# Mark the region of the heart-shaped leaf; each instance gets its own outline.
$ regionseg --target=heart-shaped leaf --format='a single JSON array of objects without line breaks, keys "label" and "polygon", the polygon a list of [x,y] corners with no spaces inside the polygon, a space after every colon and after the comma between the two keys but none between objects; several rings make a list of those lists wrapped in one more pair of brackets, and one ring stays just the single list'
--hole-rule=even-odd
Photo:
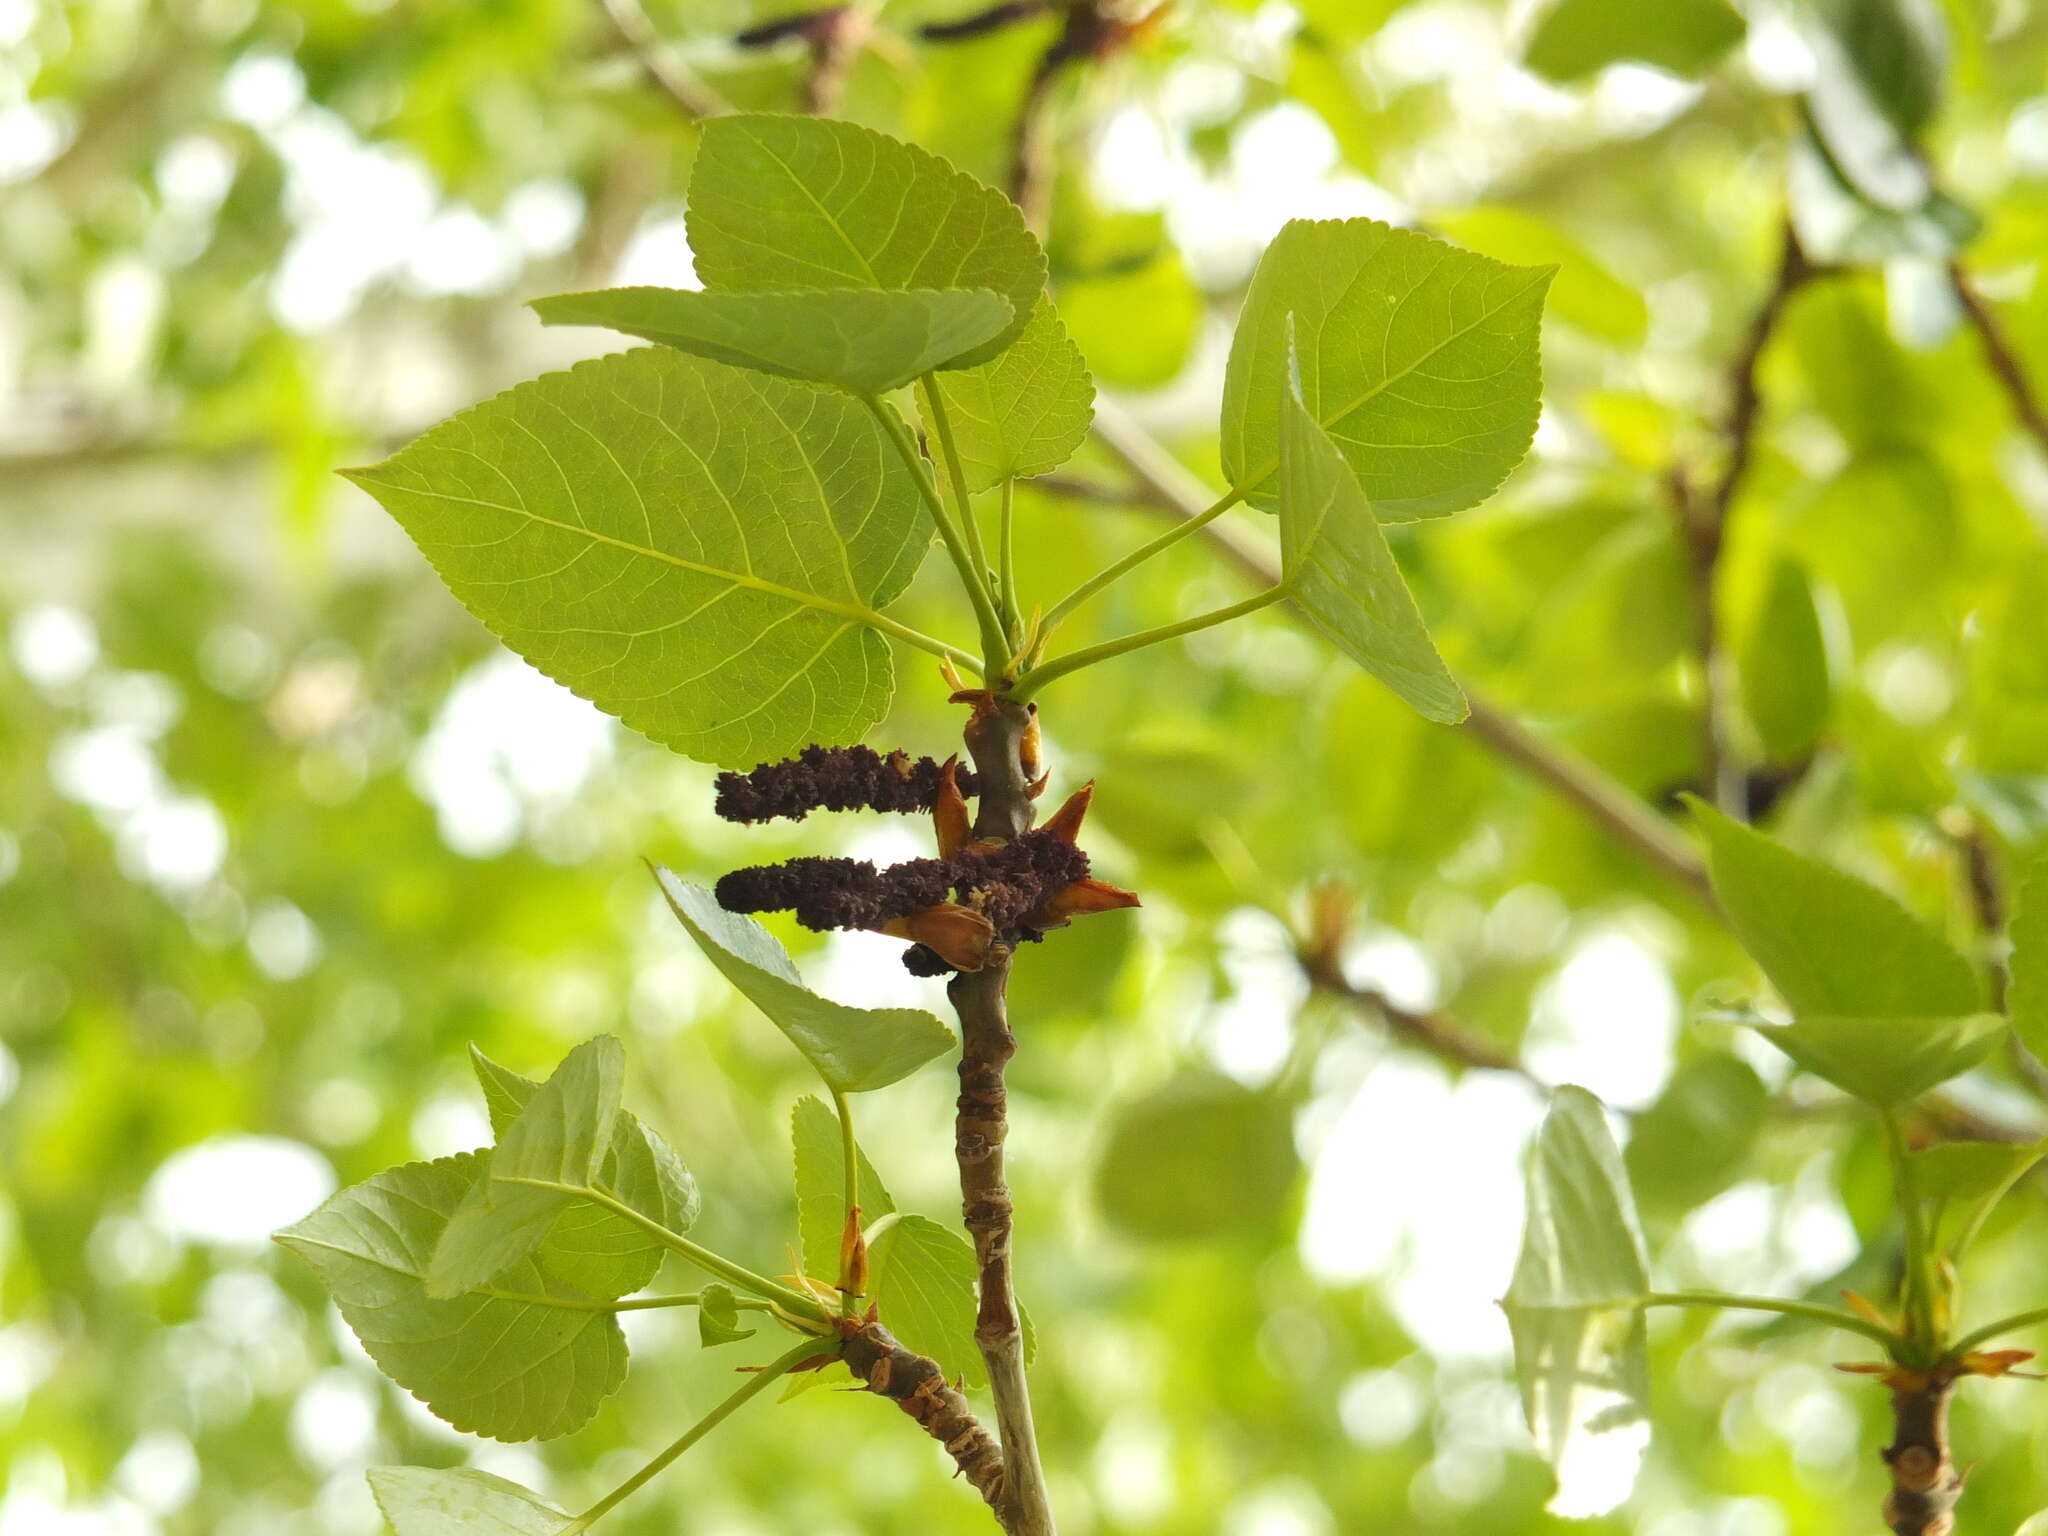
[{"label": "heart-shaped leaf", "polygon": [[525,383],[438,426],[380,465],[349,473],[403,525],[454,592],[502,641],[548,675],[662,744],[705,761],[741,768],[813,743],[851,742],[884,714],[893,690],[893,668],[879,613],[907,584],[930,543],[915,483],[875,421],[858,401],[663,348],[637,348]]},{"label": "heart-shaped leaf", "polygon": [[838,388],[863,397],[876,397],[955,361],[1010,327],[1009,301],[986,289],[907,290],[841,289],[772,293],[712,292],[636,287],[563,295],[533,301],[531,306],[546,324],[603,326],[723,363]]},{"label": "heart-shaped leaf", "polygon": [[451,1217],[488,1175],[489,1154],[468,1153],[390,1169],[341,1192],[298,1224],[278,1234],[277,1241],[312,1265],[379,1369],[458,1429],[503,1440],[553,1438],[580,1428],[624,1379],[628,1351],[615,1317],[593,1297],[551,1272],[538,1257],[526,1257],[464,1294],[438,1299],[425,1287],[429,1263]]},{"label": "heart-shaped leaf", "polygon": [[795,116],[732,114],[705,123],[689,186],[688,234],[698,276],[712,291],[759,292],[813,288],[912,289],[987,288],[1008,299],[1014,314],[1003,332],[957,361],[966,366],[992,358],[1022,332],[1046,279],[1044,256],[1013,201],[921,148],[845,122]]},{"label": "heart-shaped leaf", "polygon": [[983,1390],[987,1385],[986,1367],[975,1339],[977,1267],[973,1247],[954,1230],[921,1215],[898,1215],[881,1222],[870,1249],[871,1292],[883,1321],[905,1347],[936,1360],[950,1374],[962,1376],[970,1387]]},{"label": "heart-shaped leaf", "polygon": [[1280,500],[1278,439],[1288,384],[1289,319],[1292,315],[1302,394],[1312,418],[1337,443],[1382,524],[1446,515],[1483,501],[1522,458],[1534,434],[1540,398],[1539,332],[1544,295],[1555,269],[1507,266],[1422,235],[1368,220],[1287,223],[1260,261],[1239,320],[1226,375],[1222,420],[1223,471],[1254,506],[1273,511]]},{"label": "heart-shaped leaf", "polygon": [[936,1016],[919,1009],[864,1009],[838,1003],[807,990],[786,951],[760,924],[745,916],[725,912],[711,892],[660,868],[654,871],[668,904],[697,945],[734,986],[782,1030],[831,1088],[847,1093],[868,1091],[894,1083],[954,1045],[953,1033]]}]

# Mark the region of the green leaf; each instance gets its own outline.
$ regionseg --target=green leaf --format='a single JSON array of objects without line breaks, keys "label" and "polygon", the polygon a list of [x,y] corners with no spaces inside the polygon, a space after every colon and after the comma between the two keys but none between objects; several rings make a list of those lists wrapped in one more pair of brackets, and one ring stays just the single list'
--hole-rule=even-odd
[{"label": "green leaf", "polygon": [[2024,868],[2010,922],[2010,980],[2008,1004],[2012,1024],[2022,1043],[2038,1057],[2048,1057],[2048,844],[2031,855]]},{"label": "green leaf", "polygon": [[709,1348],[750,1338],[757,1330],[741,1327],[737,1300],[730,1288],[720,1283],[705,1285],[699,1293],[698,1314],[701,1347]]},{"label": "green leaf", "polygon": [[1045,281],[1044,255],[1010,199],[920,148],[844,122],[805,117],[734,114],[705,123],[689,188],[688,234],[698,275],[710,290],[760,292],[805,288],[987,288],[1007,298],[1015,313],[999,336],[958,360],[964,365],[991,359],[1021,333]]},{"label": "green leaf", "polygon": [[944,401],[969,492],[985,490],[1008,478],[1022,478],[1046,473],[1066,462],[1086,437],[1093,414],[1094,386],[1079,350],[1068,337],[1050,301],[1041,294],[1025,329],[1003,354],[974,368],[939,375],[934,382]]},{"label": "green leaf", "polygon": [[1109,1222],[1133,1237],[1158,1242],[1215,1239],[1273,1231],[1292,1197],[1299,1169],[1290,1108],[1282,1098],[1254,1091],[1211,1071],[1192,1071],[1123,1106],[1114,1117],[1095,1181],[1096,1198]]},{"label": "green leaf", "polygon": [[1827,723],[1832,701],[1832,683],[1826,642],[1811,582],[1796,561],[1781,558],[1772,567],[1760,608],[1739,649],[1739,673],[1744,706],[1770,764],[1795,763],[1811,751]]},{"label": "green leaf", "polygon": [[1750,1024],[1804,1068],[1870,1104],[1885,1107],[1904,1103],[1975,1066],[1989,1054],[2005,1033],[2006,1019],[1997,1013],[1983,1012],[1956,1016],[1908,1016],[1800,1014],[1791,1024]]},{"label": "green leaf", "polygon": [[[792,1110],[792,1140],[801,1255],[806,1276],[829,1283],[837,1281],[845,1214],[842,1136],[837,1114],[814,1095],[798,1098]],[[864,1153],[857,1147],[860,1203],[865,1227],[896,1211],[893,1200]]]},{"label": "green leaf", "polygon": [[897,1215],[880,1227],[870,1248],[871,1292],[883,1322],[905,1347],[938,1361],[949,1373],[963,1376],[971,1388],[986,1389],[986,1367],[975,1339],[977,1266],[972,1245],[952,1229],[919,1215]]},{"label": "green leaf", "polygon": [[558,1437],[581,1427],[625,1378],[626,1344],[614,1316],[530,1257],[491,1277],[489,1285],[445,1300],[430,1295],[424,1283],[431,1257],[450,1217],[488,1174],[489,1154],[468,1153],[391,1169],[342,1191],[298,1224],[278,1234],[277,1241],[313,1265],[378,1368],[457,1429],[506,1441]]},{"label": "green leaf", "polygon": [[[644,1288],[653,1278],[667,1251],[666,1246],[620,1214],[589,1202],[574,1202],[561,1211],[535,1255],[551,1272],[596,1295],[619,1296]],[[595,1185],[674,1233],[687,1231],[698,1215],[702,1201],[694,1178],[665,1139],[623,1108],[617,1116],[611,1141]],[[472,1044],[471,1063],[482,1087],[494,1135],[503,1136],[541,1084],[495,1063]]]},{"label": "green leaf", "polygon": [[1693,814],[1706,835],[1714,891],[1735,933],[1795,1015],[1897,1018],[1911,1016],[1957,1018],[1979,1012],[1984,1002],[1980,981],[1970,963],[1940,936],[1875,887],[1794,852],[1694,799]]},{"label": "green leaf", "polygon": [[1834,92],[1854,90],[1863,109],[1876,112],[1900,138],[1910,141],[1929,125],[1939,109],[1949,60],[1949,41],[1940,6],[1927,0],[1813,0],[1803,13],[1813,24],[1807,29],[1818,56],[1817,106]]},{"label": "green leaf", "polygon": [[715,293],[638,286],[533,300],[531,306],[545,323],[602,326],[731,365],[839,388],[860,396],[876,397],[944,366],[1010,327],[1009,302],[987,289],[906,290],[846,289],[775,293]]},{"label": "green leaf", "polygon": [[1614,63],[1631,62],[1650,65],[1685,79],[1696,79],[1710,71],[1746,34],[1744,18],[1725,0],[1663,0],[1648,6],[1637,0],[1559,0],[1539,22],[1523,56],[1527,68],[1557,83],[1576,82]]},{"label": "green leaf", "polygon": [[953,1046],[953,1033],[931,1013],[915,1009],[864,1009],[838,1003],[808,991],[784,948],[757,921],[721,909],[711,892],[658,867],[655,874],[669,906],[701,950],[729,981],[784,1033],[832,1088],[849,1094],[891,1085]]},{"label": "green leaf", "polygon": [[1060,319],[1097,377],[1111,387],[1136,391],[1163,388],[1183,372],[1201,336],[1207,311],[1202,294],[1170,245],[1150,256],[1103,263],[1103,270],[1075,274],[1056,282]]},{"label": "green leaf", "polygon": [[1538,1449],[1555,1464],[1577,1441],[1642,1420],[1647,1414],[1648,1380],[1646,1337],[1640,1303],[1649,1290],[1646,1255],[1626,1174],[1599,1101],[1581,1088],[1560,1087],[1539,1133],[1528,1177],[1527,1226],[1514,1277],[1503,1305],[1511,1327],[1525,1411]]},{"label": "green leaf", "polygon": [[894,685],[889,647],[872,625],[910,580],[930,541],[914,482],[868,412],[854,401],[660,347],[609,356],[521,385],[438,426],[379,466],[349,473],[404,526],[454,592],[501,640],[545,673],[657,741],[698,759],[741,768],[814,742],[851,742],[885,713]]},{"label": "green leaf", "polygon": [[489,1178],[480,1180],[450,1220],[437,1245],[427,1276],[428,1294],[444,1299],[472,1289],[531,1254],[581,1191],[594,1188],[615,1132],[623,1077],[623,1047],[615,1036],[599,1036],[571,1051],[499,1139],[491,1160]]},{"label": "green leaf", "polygon": [[1284,577],[1294,600],[1336,647],[1431,720],[1455,724],[1468,714],[1463,694],[1436,651],[1371,507],[1338,447],[1310,415],[1297,388],[1289,388],[1281,403],[1279,515]]},{"label": "green leaf", "polygon": [[1277,507],[1280,407],[1288,388],[1289,316],[1293,316],[1303,395],[1312,415],[1343,450],[1382,524],[1446,515],[1483,501],[1522,458],[1533,436],[1540,399],[1539,335],[1542,303],[1554,269],[1510,267],[1415,233],[1364,219],[1288,223],[1267,249],[1254,276],[1230,353],[1221,417],[1224,473],[1258,507]]},{"label": "green leaf", "polygon": [[1978,1200],[2007,1187],[2048,1154],[2048,1141],[2016,1144],[1987,1142],[1943,1142],[1908,1153],[1915,1186],[1923,1198],[1958,1201]]},{"label": "green leaf", "polygon": [[474,1468],[434,1469],[416,1467],[379,1467],[366,1474],[378,1506],[397,1536],[562,1536],[575,1523],[572,1516],[514,1483]]},{"label": "green leaf", "polygon": [[1676,1213],[1697,1206],[1725,1189],[1741,1172],[1770,1114],[1771,1094],[1754,1070],[1735,1056],[1717,1052],[1686,1063],[1677,1070],[1655,1102],[1633,1118],[1625,1162],[1630,1182],[1646,1207]]}]

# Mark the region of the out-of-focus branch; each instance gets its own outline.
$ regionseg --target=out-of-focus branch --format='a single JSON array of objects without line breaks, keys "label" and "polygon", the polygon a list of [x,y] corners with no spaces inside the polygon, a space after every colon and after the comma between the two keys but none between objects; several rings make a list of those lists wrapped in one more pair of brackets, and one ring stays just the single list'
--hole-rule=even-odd
[{"label": "out-of-focus branch", "polygon": [[598,0],[609,23],[650,83],[692,121],[725,113],[731,108],[717,93],[696,78],[661,37],[638,0]]},{"label": "out-of-focus branch", "polygon": [[[1061,26],[1037,59],[1027,83],[1013,128],[1009,191],[1031,227],[1042,232],[1054,175],[1047,120],[1054,89],[1072,64],[1111,57],[1151,27],[1164,10],[1163,3],[1135,21],[1118,19],[1104,0],[1060,0]],[[1004,22],[1021,19],[1015,7],[998,7],[995,11],[1007,11]]]},{"label": "out-of-focus branch", "polygon": [[[1693,894],[1711,905],[1712,895],[1703,864],[1688,841],[1635,795],[1592,763],[1536,734],[1465,686],[1471,713],[1459,728],[1578,807],[1593,823]],[[1095,422],[1096,436],[1134,475],[1145,492],[1139,502],[1184,520],[1197,516],[1213,499],[1211,491],[1113,403],[1099,400]],[[1277,584],[1280,575],[1270,555],[1257,551],[1220,521],[1207,524],[1200,534],[1262,588]]]},{"label": "out-of-focus branch", "polygon": [[734,44],[743,49],[763,49],[791,40],[802,40],[810,58],[800,82],[800,109],[810,115],[829,115],[835,111],[842,97],[851,67],[872,35],[874,5],[847,2],[779,17],[736,34]]},{"label": "out-of-focus branch", "polygon": [[1951,287],[1968,320],[1978,334],[1989,366],[2010,400],[2017,420],[2044,450],[2048,450],[2048,417],[2021,365],[2016,351],[1998,318],[1959,262],[1951,262],[1948,269]]},{"label": "out-of-focus branch", "polygon": [[1751,466],[1762,401],[1758,378],[1759,363],[1791,296],[1821,270],[1807,259],[1789,218],[1783,226],[1778,263],[1772,285],[1753,317],[1727,370],[1726,458],[1717,477],[1708,486],[1694,486],[1682,465],[1674,466],[1668,482],[1686,544],[1696,617],[1695,649],[1702,673],[1701,744],[1709,795],[1723,812],[1744,820],[1749,812],[1747,786],[1733,743],[1736,679],[1716,614],[1717,577],[1727,520]]}]

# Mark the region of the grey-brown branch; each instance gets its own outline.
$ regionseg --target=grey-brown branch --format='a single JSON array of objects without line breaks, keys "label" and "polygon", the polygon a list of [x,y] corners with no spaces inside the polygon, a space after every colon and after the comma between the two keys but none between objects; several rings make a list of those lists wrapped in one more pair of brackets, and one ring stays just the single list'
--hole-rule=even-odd
[{"label": "grey-brown branch", "polygon": [[869,1322],[845,1338],[841,1357],[869,1392],[892,1400],[947,1451],[960,1473],[1000,1517],[1005,1500],[1004,1456],[996,1440],[978,1420],[961,1392],[948,1383],[939,1364],[902,1346],[880,1322]]},{"label": "grey-brown branch", "polygon": [[[956,1150],[965,1224],[976,1253],[979,1293],[976,1339],[991,1378],[1006,1480],[997,1513],[1010,1536],[1053,1536],[1055,1528],[1040,1465],[1024,1368],[1022,1333],[1012,1274],[1013,1201],[1005,1180],[1004,1150],[1007,1133],[1006,1067],[1017,1046],[1007,1018],[1005,993],[1015,935],[1000,932],[983,969],[955,976],[948,988],[961,1028],[960,1092],[957,1103]],[[1031,717],[1027,707],[1000,700],[977,705],[965,739],[977,770],[980,793],[974,832],[977,839],[1014,839],[1032,827],[1032,778],[1025,756]]]},{"label": "grey-brown branch", "polygon": [[1881,1453],[1891,1472],[1894,1487],[1884,1506],[1884,1519],[1895,1536],[1950,1536],[1955,1524],[1954,1511],[1963,1491],[1964,1479],[1952,1463],[1948,1442],[1948,1404],[1956,1383],[1954,1374],[1940,1370],[1900,1383],[1892,1389],[1895,1430],[1893,1442]]}]

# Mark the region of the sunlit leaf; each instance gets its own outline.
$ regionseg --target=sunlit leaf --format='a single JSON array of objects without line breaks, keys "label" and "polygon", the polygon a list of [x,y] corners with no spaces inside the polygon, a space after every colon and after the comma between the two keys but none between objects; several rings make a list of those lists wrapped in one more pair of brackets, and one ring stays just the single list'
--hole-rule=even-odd
[{"label": "sunlit leaf", "polygon": [[[798,1098],[792,1110],[792,1138],[801,1253],[807,1277],[831,1283],[838,1277],[840,1248],[844,1227],[844,1168],[841,1127],[833,1110],[813,1095]],[[863,1227],[870,1227],[897,1208],[865,1153],[857,1147],[860,1203]]]},{"label": "sunlit leaf", "polygon": [[527,1257],[491,1277],[483,1288],[441,1300],[429,1294],[425,1282],[430,1260],[451,1216],[488,1174],[489,1154],[471,1153],[391,1169],[344,1191],[276,1239],[316,1268],[350,1327],[383,1372],[458,1429],[506,1440],[559,1437],[581,1427],[624,1378],[626,1345],[613,1315]]},{"label": "sunlit leaf", "polygon": [[1524,209],[1504,204],[1485,204],[1443,212],[1430,220],[1431,227],[1469,249],[1498,260],[1529,266],[1554,265],[1557,271],[1547,299],[1547,312],[1583,331],[1623,347],[1640,344],[1649,324],[1648,306],[1638,289],[1619,277],[1588,248],[1559,225]]},{"label": "sunlit leaf", "polygon": [[1662,0],[1651,6],[1632,0],[1558,0],[1541,18],[1523,56],[1525,64],[1533,71],[1559,83],[1575,82],[1617,62],[1646,64],[1682,78],[1696,78],[1712,69],[1746,34],[1744,19],[1726,0]]},{"label": "sunlit leaf", "polygon": [[378,1467],[367,1474],[378,1507],[397,1536],[560,1536],[574,1524],[572,1516],[512,1482],[473,1468]]},{"label": "sunlit leaf", "polygon": [[545,323],[606,327],[730,365],[832,386],[862,396],[880,396],[983,345],[1011,324],[1009,302],[987,289],[905,290],[843,289],[774,293],[729,293],[638,287],[554,296],[530,304]]},{"label": "sunlit leaf", "polygon": [[1559,1088],[1538,1137],[1528,1176],[1527,1225],[1514,1277],[1503,1304],[1514,1336],[1517,1372],[1529,1424],[1538,1448],[1553,1463],[1563,1461],[1577,1440],[1641,1421],[1647,1414],[1648,1380],[1646,1334],[1639,1302],[1649,1289],[1646,1254],[1623,1164],[1599,1101],[1580,1088]]},{"label": "sunlit leaf", "polygon": [[1241,1236],[1272,1229],[1291,1200],[1300,1167],[1286,1101],[1251,1090],[1219,1074],[1192,1071],[1117,1109],[1095,1178],[1096,1198],[1108,1220],[1130,1236],[1161,1242]]},{"label": "sunlit leaf", "polygon": [[1045,281],[1044,257],[1013,202],[925,150],[844,122],[799,117],[734,114],[705,123],[689,189],[688,233],[698,275],[710,290],[760,292],[806,288],[987,288],[1009,299],[1014,317],[997,337],[958,360],[965,365],[991,358],[1023,330]]},{"label": "sunlit leaf", "polygon": [[581,1192],[595,1188],[602,1163],[613,1143],[623,1078],[623,1047],[615,1036],[600,1036],[571,1051],[498,1140],[486,1178],[480,1179],[451,1218],[436,1247],[427,1277],[428,1294],[445,1299],[469,1290],[530,1255]]},{"label": "sunlit leaf", "polygon": [[1534,433],[1540,395],[1539,334],[1542,305],[1553,269],[1510,267],[1416,233],[1363,219],[1288,223],[1262,256],[1241,314],[1228,365],[1221,417],[1224,474],[1258,507],[1277,506],[1280,410],[1288,382],[1289,321],[1292,317],[1303,395],[1314,420],[1329,432],[1350,463],[1382,524],[1454,513],[1487,497],[1523,457]]},{"label": "sunlit leaf", "polygon": [[890,649],[871,621],[907,584],[929,543],[913,480],[867,412],[853,400],[658,347],[600,358],[519,386],[438,426],[381,465],[349,473],[406,528],[457,596],[512,648],[544,672],[654,739],[693,757],[741,768],[814,742],[850,742],[884,713],[894,685]]},{"label": "sunlit leaf", "polygon": [[783,947],[753,919],[724,911],[710,891],[680,879],[665,868],[655,871],[665,897],[680,922],[714,966],[791,1040],[829,1086],[848,1093],[872,1090],[899,1080],[953,1046],[953,1033],[933,1015],[920,1009],[864,1009],[841,1004],[807,990]]},{"label": "sunlit leaf", "polygon": [[1027,477],[1046,473],[1066,462],[1086,437],[1093,412],[1094,387],[1079,350],[1069,338],[1050,302],[1041,295],[1026,328],[1003,354],[976,367],[939,375],[934,384],[942,394],[969,491],[985,490],[1010,477]]},{"label": "sunlit leaf", "polygon": [[1295,601],[1333,645],[1430,719],[1453,724],[1467,715],[1464,696],[1434,647],[1359,481],[1330,437],[1312,418],[1297,389],[1288,389],[1281,402],[1279,519],[1285,580]]}]

